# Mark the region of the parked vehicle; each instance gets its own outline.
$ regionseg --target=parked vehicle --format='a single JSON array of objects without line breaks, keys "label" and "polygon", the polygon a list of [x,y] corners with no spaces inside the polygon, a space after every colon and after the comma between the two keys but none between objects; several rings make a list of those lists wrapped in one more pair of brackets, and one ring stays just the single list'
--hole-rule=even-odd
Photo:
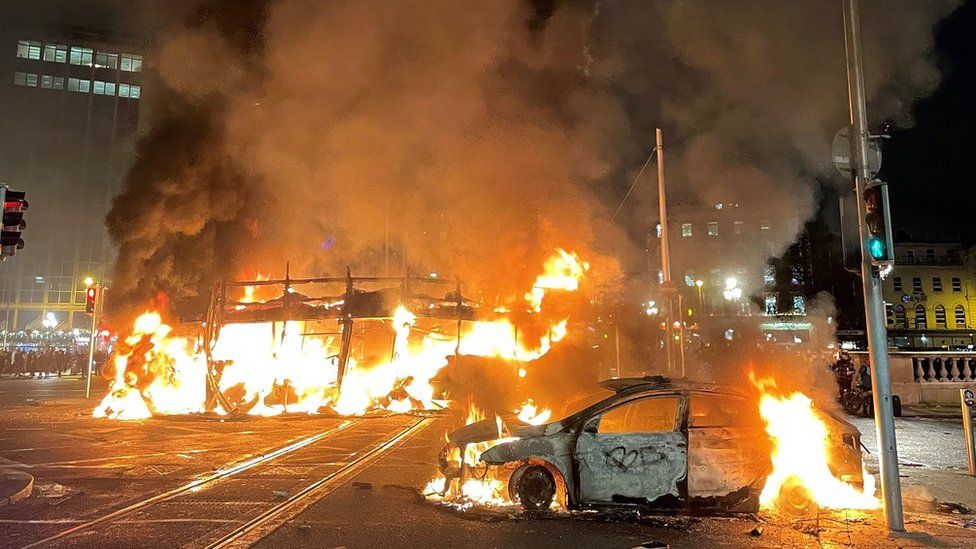
[{"label": "parked vehicle", "polygon": [[[544,425],[518,427],[512,418],[503,418],[507,429],[517,440],[501,443],[480,454],[485,467],[502,468],[494,478],[507,478],[510,496],[525,509],[547,509],[558,496],[568,509],[632,506],[678,511],[756,512],[759,505],[759,495],[770,472],[771,442],[767,436],[754,397],[731,387],[653,377],[608,380],[600,384],[605,390],[569,407],[568,416]],[[818,409],[830,432],[828,451],[835,476],[857,486],[863,485],[859,432],[853,425]],[[498,438],[497,420],[493,418],[466,426],[450,434],[440,460],[442,473],[455,479],[461,470],[460,464],[447,459],[457,446],[463,456],[466,445]],[[485,474],[472,470],[468,475]]]}]

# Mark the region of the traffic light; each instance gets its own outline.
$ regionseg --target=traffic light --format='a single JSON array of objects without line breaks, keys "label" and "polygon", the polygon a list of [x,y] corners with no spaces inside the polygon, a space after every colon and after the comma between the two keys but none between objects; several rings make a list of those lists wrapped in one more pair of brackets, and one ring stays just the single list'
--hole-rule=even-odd
[{"label": "traffic light", "polygon": [[0,184],[0,201],[3,205],[2,222],[0,229],[0,261],[15,255],[16,251],[24,247],[24,241],[21,237],[21,232],[27,227],[24,218],[24,213],[28,208],[28,204],[25,198],[26,192],[12,190]]},{"label": "traffic light", "polygon": [[92,285],[87,288],[86,295],[86,313],[90,314],[94,314],[96,310],[97,293],[98,293],[96,286]]},{"label": "traffic light", "polygon": [[894,249],[890,219],[887,184],[879,180],[875,180],[869,183],[863,194],[867,232],[864,248],[872,262],[876,266],[885,266],[894,261]]}]

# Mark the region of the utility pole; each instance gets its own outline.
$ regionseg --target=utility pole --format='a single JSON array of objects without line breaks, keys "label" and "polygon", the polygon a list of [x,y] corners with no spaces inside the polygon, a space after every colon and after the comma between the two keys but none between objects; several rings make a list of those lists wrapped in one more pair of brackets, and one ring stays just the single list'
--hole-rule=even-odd
[{"label": "utility pole", "polygon": [[88,299],[93,300],[90,313],[91,319],[88,360],[86,371],[86,399],[90,398],[91,382],[91,377],[94,359],[97,324],[97,316],[99,312],[99,308],[98,297],[101,292],[98,284],[92,284],[88,290]]},{"label": "utility pole", "polygon": [[[656,152],[658,179],[658,197],[661,232],[661,262],[663,282],[660,287],[662,296],[666,302],[666,311],[665,344],[667,359],[667,370],[670,375],[675,371],[675,355],[673,347],[674,340],[673,335],[674,323],[675,298],[677,294],[677,288],[672,279],[671,275],[669,237],[664,171],[663,140],[663,134],[661,128],[656,128]],[[682,359],[681,374],[684,378],[684,364]],[[681,352],[683,359],[683,340],[680,340]]]},{"label": "utility pole", "polygon": [[[865,304],[866,326],[870,360],[874,412],[878,442],[881,486],[885,517],[889,531],[905,531],[901,495],[887,348],[887,336],[880,274],[868,252],[869,228],[866,219],[866,205],[864,200],[858,199],[858,222],[861,244],[861,274]],[[851,128],[851,166],[854,172],[855,190],[858,197],[862,197],[872,178],[868,162],[869,150],[863,69],[860,37],[859,0],[844,0],[844,20]]]}]

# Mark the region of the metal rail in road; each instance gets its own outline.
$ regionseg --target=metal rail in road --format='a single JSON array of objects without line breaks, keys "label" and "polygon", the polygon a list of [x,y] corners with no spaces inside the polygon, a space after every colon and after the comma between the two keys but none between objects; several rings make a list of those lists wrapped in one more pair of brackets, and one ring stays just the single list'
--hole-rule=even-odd
[{"label": "metal rail in road", "polygon": [[293,518],[393,450],[426,427],[433,421],[429,418],[422,418],[388,440],[350,461],[346,465],[311,484],[291,497],[238,527],[218,541],[208,545],[208,549],[249,547],[268,535],[289,520]]},{"label": "metal rail in road", "polygon": [[362,420],[357,418],[344,421],[337,426],[301,439],[284,446],[222,469],[166,492],[144,499],[91,520],[82,523],[48,537],[24,546],[23,549],[49,545],[72,537],[97,526],[112,522],[155,504],[170,500],[182,494],[199,490],[200,488],[231,477],[299,450],[347,429]]}]

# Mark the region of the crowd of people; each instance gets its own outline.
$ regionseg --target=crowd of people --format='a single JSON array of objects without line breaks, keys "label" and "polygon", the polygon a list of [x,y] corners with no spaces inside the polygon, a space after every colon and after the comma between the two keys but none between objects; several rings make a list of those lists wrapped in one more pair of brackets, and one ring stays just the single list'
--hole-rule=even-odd
[{"label": "crowd of people", "polygon": [[[84,373],[88,355],[87,351],[47,348],[25,350],[16,349],[10,350],[0,350],[0,375],[37,378]],[[96,352],[92,371],[98,370],[99,365],[103,363],[105,358],[104,353]]]}]

